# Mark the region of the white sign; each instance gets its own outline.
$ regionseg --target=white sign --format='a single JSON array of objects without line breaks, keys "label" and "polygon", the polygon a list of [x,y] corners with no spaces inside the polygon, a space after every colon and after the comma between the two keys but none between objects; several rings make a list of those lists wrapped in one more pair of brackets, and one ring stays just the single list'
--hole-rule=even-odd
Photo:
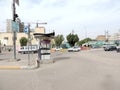
[{"label": "white sign", "polygon": [[24,29],[24,33],[28,34],[29,30],[28,26],[25,26]]}]

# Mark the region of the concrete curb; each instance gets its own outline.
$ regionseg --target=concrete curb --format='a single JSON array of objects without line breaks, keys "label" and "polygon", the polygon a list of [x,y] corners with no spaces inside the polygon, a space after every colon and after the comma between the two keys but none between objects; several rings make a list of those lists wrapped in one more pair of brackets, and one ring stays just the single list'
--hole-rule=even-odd
[{"label": "concrete curb", "polygon": [[36,60],[35,65],[29,66],[10,66],[4,65],[6,66],[0,66],[0,70],[30,70],[38,68],[38,64]]},{"label": "concrete curb", "polygon": [[8,69],[12,69],[17,70],[21,69],[21,66],[0,66],[0,71],[2,69],[3,70]]}]

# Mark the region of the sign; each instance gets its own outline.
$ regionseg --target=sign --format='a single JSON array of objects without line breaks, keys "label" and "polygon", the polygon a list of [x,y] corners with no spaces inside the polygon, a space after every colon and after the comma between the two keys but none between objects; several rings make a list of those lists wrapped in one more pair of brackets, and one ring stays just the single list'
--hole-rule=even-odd
[{"label": "sign", "polygon": [[24,29],[24,33],[28,34],[29,33],[29,29],[28,26],[25,26]]},{"label": "sign", "polygon": [[12,21],[12,28],[13,32],[19,32],[19,23],[18,23],[14,21]]}]

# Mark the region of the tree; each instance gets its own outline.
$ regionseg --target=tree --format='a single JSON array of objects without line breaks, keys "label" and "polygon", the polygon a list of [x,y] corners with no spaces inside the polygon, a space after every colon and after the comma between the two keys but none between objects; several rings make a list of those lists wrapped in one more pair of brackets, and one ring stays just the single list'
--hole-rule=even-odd
[{"label": "tree", "polygon": [[69,33],[71,34],[67,35],[67,38],[66,36],[68,43],[72,46],[74,46],[77,41],[78,43],[79,39],[79,38],[77,34],[73,34]]},{"label": "tree", "polygon": [[55,44],[57,47],[61,47],[60,46],[64,40],[64,39],[63,35],[58,35],[54,38],[55,42]]},{"label": "tree", "polygon": [[28,41],[29,40],[25,37],[22,37],[20,40],[20,45],[22,46],[26,46]]},{"label": "tree", "polygon": [[53,38],[51,41],[51,48],[54,48],[55,46],[55,40]]},{"label": "tree", "polygon": [[90,38],[85,38],[84,40],[85,42],[92,41],[92,39]]},{"label": "tree", "polygon": [[86,38],[82,40],[77,43],[78,45],[83,46],[81,45],[89,41],[93,41],[92,40],[91,38]]}]

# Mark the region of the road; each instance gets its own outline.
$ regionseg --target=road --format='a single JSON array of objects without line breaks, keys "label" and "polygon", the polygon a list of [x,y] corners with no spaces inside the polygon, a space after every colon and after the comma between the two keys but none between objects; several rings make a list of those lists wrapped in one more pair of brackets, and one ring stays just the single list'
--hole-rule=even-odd
[{"label": "road", "polygon": [[0,90],[120,90],[120,84],[119,86],[120,80],[120,53],[116,53],[115,51],[106,52],[102,50],[89,50],[91,51],[87,51],[75,52],[76,53],[70,52],[57,52],[52,54],[53,59],[57,61],[53,64],[47,64],[41,65],[41,67],[37,69],[33,70],[0,70]]}]

